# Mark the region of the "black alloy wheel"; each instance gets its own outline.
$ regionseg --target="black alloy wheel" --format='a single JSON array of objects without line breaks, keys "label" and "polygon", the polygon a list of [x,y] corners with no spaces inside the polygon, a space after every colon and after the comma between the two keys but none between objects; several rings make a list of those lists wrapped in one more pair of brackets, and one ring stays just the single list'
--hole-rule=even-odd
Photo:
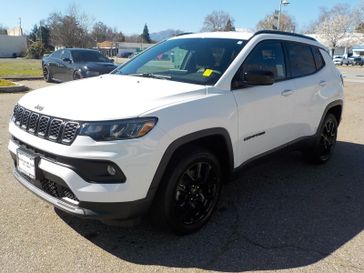
[{"label": "black alloy wheel", "polygon": [[319,164],[326,163],[331,157],[334,151],[336,145],[337,137],[338,123],[336,117],[330,113],[326,115],[326,116],[318,132],[317,137],[312,146],[304,151],[305,156],[308,161],[312,163]]},{"label": "black alloy wheel", "polygon": [[80,73],[77,71],[75,71],[73,77],[74,80],[78,80],[82,78]]},{"label": "black alloy wheel", "polygon": [[52,78],[49,70],[47,66],[44,66],[43,68],[43,72],[44,80],[47,82],[51,82],[52,80]]},{"label": "black alloy wheel", "polygon": [[326,118],[321,131],[319,146],[321,158],[322,161],[327,161],[331,155],[333,151],[336,144],[337,134],[337,124],[336,120],[334,116],[328,118]]},{"label": "black alloy wheel", "polygon": [[209,216],[215,205],[218,196],[219,184],[218,178],[216,172],[211,162],[205,160],[201,160],[188,166],[186,170],[183,172],[178,181],[174,196],[174,213],[177,217],[177,220],[185,225],[193,225],[198,223],[202,220]]},{"label": "black alloy wheel", "polygon": [[166,225],[177,234],[182,235],[194,232],[201,228],[210,218],[217,205],[221,190],[222,180],[222,175],[220,163],[214,154],[207,150],[197,147],[193,149],[188,149],[180,153],[177,158],[172,159],[172,163],[169,167],[160,187],[159,191],[156,197],[156,203],[154,209],[154,220],[157,225]]}]

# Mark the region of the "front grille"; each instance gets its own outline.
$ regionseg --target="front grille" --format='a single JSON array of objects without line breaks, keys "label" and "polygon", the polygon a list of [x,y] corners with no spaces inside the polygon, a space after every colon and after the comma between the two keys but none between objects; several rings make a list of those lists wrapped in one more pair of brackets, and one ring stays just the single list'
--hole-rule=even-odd
[{"label": "front grille", "polygon": [[66,120],[36,113],[18,105],[16,105],[13,112],[13,117],[12,119],[17,126],[26,131],[39,137],[43,138],[59,143],[63,144],[68,145],[72,144],[78,133],[80,126],[78,122]]}]

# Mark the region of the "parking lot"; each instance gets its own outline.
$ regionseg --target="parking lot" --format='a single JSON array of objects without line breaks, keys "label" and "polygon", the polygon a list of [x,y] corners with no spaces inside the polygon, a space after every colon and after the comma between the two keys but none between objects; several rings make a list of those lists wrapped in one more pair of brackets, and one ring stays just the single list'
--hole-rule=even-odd
[{"label": "parking lot", "polygon": [[[345,92],[346,98],[343,119],[340,125],[338,141],[334,156],[328,164],[321,166],[313,166],[305,163],[298,152],[283,152],[246,168],[239,177],[225,186],[219,208],[208,225],[196,234],[180,237],[157,230],[146,223],[131,229],[108,226],[98,222],[82,220],[65,215],[23,188],[11,175],[13,165],[7,150],[8,135],[7,126],[13,106],[23,94],[0,94],[0,161],[2,165],[0,169],[0,272],[174,272],[178,271],[201,272],[205,270],[221,272],[262,271],[293,272],[364,272],[364,76],[364,67],[341,67],[345,80]],[[42,81],[31,81],[35,89],[44,86]]]}]

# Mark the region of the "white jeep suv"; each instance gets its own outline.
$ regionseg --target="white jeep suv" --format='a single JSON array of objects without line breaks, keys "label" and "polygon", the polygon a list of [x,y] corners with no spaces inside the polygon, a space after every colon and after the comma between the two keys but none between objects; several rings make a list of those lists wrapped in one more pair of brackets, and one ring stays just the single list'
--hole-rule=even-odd
[{"label": "white jeep suv", "polygon": [[296,34],[272,31],[263,31],[253,34],[230,32],[186,34],[161,42],[120,66],[110,74],[39,89],[23,96],[15,107],[9,126],[11,137],[8,147],[15,164],[14,175],[19,182],[32,192],[62,210],[71,214],[110,222],[116,220],[131,221],[147,214],[170,227],[175,233],[184,234],[196,231],[208,221],[216,207],[223,182],[240,167],[257,158],[286,146],[299,143],[306,157],[317,163],[326,162],[333,153],[343,106],[343,84],[341,76],[324,47],[312,38]]}]

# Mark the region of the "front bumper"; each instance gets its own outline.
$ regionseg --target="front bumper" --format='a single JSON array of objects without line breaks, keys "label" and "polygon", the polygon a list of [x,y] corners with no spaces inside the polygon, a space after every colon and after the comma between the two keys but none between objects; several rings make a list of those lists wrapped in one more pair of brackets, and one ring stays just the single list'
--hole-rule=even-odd
[{"label": "front bumper", "polygon": [[140,217],[147,212],[152,200],[144,199],[129,202],[109,203],[104,203],[75,201],[73,202],[54,197],[37,187],[35,184],[41,181],[34,181],[23,175],[15,169],[13,173],[16,179],[26,188],[39,197],[65,212],[75,216],[104,221],[117,219],[124,220],[128,220]]}]

